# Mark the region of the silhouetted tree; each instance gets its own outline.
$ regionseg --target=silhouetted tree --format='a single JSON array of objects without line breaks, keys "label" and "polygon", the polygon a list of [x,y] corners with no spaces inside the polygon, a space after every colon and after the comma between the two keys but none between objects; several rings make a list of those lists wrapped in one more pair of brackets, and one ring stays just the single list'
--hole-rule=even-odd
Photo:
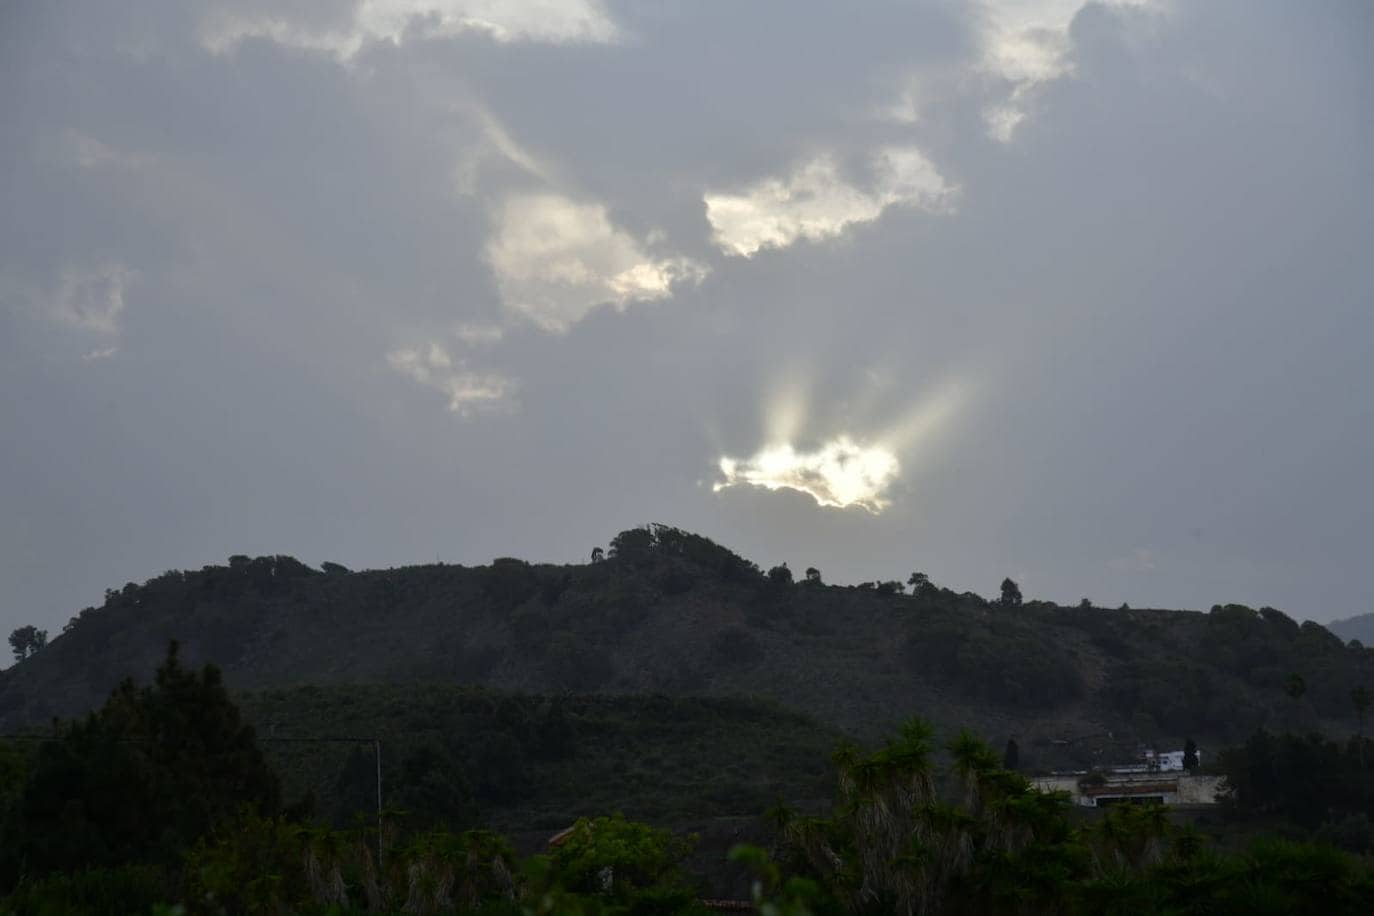
[{"label": "silhouetted tree", "polygon": [[822,584],[821,571],[814,567],[808,567],[805,571],[805,582],[817,585]]},{"label": "silhouetted tree", "polygon": [[27,625],[18,628],[10,634],[9,640],[16,662],[21,661],[35,654],[45,646],[47,641],[47,631],[38,629],[32,625]]},{"label": "silhouetted tree", "polygon": [[1005,578],[1001,585],[1001,605],[1008,608],[1019,607],[1022,603],[1022,594],[1017,584],[1009,578]]},{"label": "silhouetted tree", "polygon": [[1296,638],[1300,631],[1300,625],[1285,613],[1272,607],[1266,606],[1259,609],[1259,616],[1271,627],[1289,639]]},{"label": "silhouetted tree", "polygon": [[918,571],[912,573],[906,583],[912,587],[912,594],[916,596],[921,596],[928,590],[934,587],[927,574]]},{"label": "silhouetted tree", "polygon": [[904,594],[904,586],[900,581],[894,580],[885,581],[879,582],[877,586],[877,592],[882,595],[891,595]]},{"label": "silhouetted tree", "polygon": [[598,563],[604,560],[604,552],[602,548],[598,546],[591,551],[591,563]]},{"label": "silhouetted tree", "polygon": [[623,560],[634,562],[648,557],[656,545],[656,538],[653,530],[649,527],[639,527],[625,530],[616,535],[610,543],[609,558]]},{"label": "silhouetted tree", "polygon": [[1183,768],[1190,773],[1196,772],[1199,766],[1199,759],[1197,746],[1191,737],[1185,740],[1184,753],[1182,763]]},{"label": "silhouetted tree", "polygon": [[770,583],[779,586],[787,586],[793,584],[793,577],[791,572],[786,563],[771,568],[768,572],[768,576]]},{"label": "silhouetted tree", "polygon": [[1337,742],[1318,733],[1273,735],[1261,729],[1240,747],[1224,749],[1217,757],[1217,762],[1239,810],[1244,813],[1279,817],[1304,827],[1315,828],[1326,822],[1337,823],[1352,815],[1367,817],[1374,809],[1374,779],[1360,766],[1358,742]]},{"label": "silhouetted tree", "polygon": [[1093,608],[1093,604],[1090,598],[1085,597],[1080,600],[1078,607],[1081,609],[1089,610]]},{"label": "silhouetted tree", "polygon": [[256,745],[253,729],[243,721],[225,689],[218,669],[210,665],[197,672],[180,666],[175,642],[151,685],[138,689],[130,678],[119,685],[101,710],[62,728],[57,738],[40,746],[25,788],[9,813],[0,850],[0,888],[9,886],[17,877],[137,862],[175,863],[196,840],[244,805],[271,816],[279,810],[279,784]]}]

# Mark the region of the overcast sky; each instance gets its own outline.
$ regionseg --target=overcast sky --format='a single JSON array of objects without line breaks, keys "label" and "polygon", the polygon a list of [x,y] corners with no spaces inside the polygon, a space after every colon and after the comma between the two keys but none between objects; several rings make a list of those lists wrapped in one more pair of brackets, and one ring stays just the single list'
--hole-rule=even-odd
[{"label": "overcast sky", "polygon": [[764,565],[818,566],[830,582],[901,578],[921,569],[939,583],[991,595],[1009,574],[1031,599],[1197,608],[1234,600],[1324,621],[1374,609],[1374,3],[999,0],[985,3],[617,2],[610,0],[248,0],[236,3],[0,1],[0,625],[59,627],[108,588],[245,552],[363,567],[519,558],[578,562],[622,528],[657,520],[705,534]]}]

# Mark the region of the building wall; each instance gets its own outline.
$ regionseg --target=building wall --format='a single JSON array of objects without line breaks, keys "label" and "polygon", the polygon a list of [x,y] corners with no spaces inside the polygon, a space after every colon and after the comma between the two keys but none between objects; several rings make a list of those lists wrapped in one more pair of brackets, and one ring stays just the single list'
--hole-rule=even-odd
[{"label": "building wall", "polygon": [[[1042,791],[1063,791],[1069,793],[1073,804],[1088,807],[1096,807],[1098,797],[1128,797],[1133,786],[1169,784],[1171,790],[1158,793],[1163,796],[1165,805],[1209,805],[1217,803],[1224,788],[1224,777],[1206,775],[1170,774],[1166,776],[1151,774],[1108,775],[1106,784],[1098,788],[1091,794],[1085,793],[1080,787],[1081,774],[1058,775],[1031,778],[1033,785]],[[1113,792],[1113,788],[1120,788],[1121,792]]]},{"label": "building wall", "polygon": [[1224,777],[1207,775],[1182,776],[1179,780],[1178,804],[1217,804],[1226,787]]},{"label": "building wall", "polygon": [[1061,791],[1067,792],[1076,799],[1074,804],[1078,804],[1077,798],[1079,791],[1078,781],[1081,777],[1076,775],[1031,777],[1031,782],[1036,789],[1046,792]]}]

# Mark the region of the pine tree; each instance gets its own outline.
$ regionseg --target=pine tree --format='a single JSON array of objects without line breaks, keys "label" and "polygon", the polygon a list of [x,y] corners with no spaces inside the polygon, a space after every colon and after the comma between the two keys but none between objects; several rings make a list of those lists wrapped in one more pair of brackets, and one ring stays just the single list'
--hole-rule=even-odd
[{"label": "pine tree", "polygon": [[130,678],[119,685],[101,710],[61,728],[58,738],[41,746],[28,782],[5,826],[0,849],[0,887],[8,886],[19,876],[139,862],[175,863],[201,835],[245,805],[263,814],[276,814],[280,804],[280,784],[257,747],[253,729],[242,721],[214,665],[195,671],[181,667],[173,641],[152,685],[138,688]]}]

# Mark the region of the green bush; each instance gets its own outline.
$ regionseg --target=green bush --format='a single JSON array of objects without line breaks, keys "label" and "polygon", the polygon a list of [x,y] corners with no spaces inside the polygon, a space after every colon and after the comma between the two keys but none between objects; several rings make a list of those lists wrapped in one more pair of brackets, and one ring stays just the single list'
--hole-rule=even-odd
[{"label": "green bush", "polygon": [[279,782],[258,749],[253,729],[242,721],[213,666],[195,672],[180,667],[174,642],[152,685],[138,689],[130,679],[122,683],[99,712],[64,726],[54,740],[43,742],[34,757],[30,775],[0,827],[0,887],[12,886],[19,877],[138,863],[172,865],[206,831],[245,803],[264,813],[274,813],[280,805]]},{"label": "green bush", "polygon": [[20,883],[9,896],[0,901],[0,916],[126,916],[150,913],[158,903],[173,899],[175,891],[170,874],[162,867],[146,865],[128,865],[115,867],[82,869],[68,873],[58,873]]},{"label": "green bush", "polygon": [[695,839],[678,837],[666,831],[617,816],[578,820],[549,855],[537,857],[530,865],[530,895],[538,899],[557,892],[596,899],[610,911],[647,916],[657,916],[695,909],[697,893],[680,866]]}]

